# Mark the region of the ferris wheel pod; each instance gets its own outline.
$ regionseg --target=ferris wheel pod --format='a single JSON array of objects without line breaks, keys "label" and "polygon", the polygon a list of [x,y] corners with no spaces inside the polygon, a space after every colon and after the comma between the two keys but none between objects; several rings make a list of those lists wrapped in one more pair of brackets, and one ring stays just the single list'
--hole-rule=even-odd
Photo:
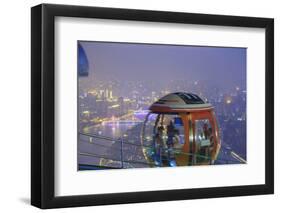
[{"label": "ferris wheel pod", "polygon": [[[146,159],[152,166],[155,165],[155,159],[158,159],[157,164],[167,166],[171,166],[170,161],[173,166],[199,165],[212,164],[217,158],[220,148],[220,141],[219,130],[215,115],[213,106],[209,103],[205,103],[200,97],[194,94],[181,92],[168,94],[151,105],[149,109],[150,110],[145,119],[142,130],[141,137],[143,148],[143,152]],[[182,139],[180,144],[175,144],[174,140],[176,134]],[[178,133],[171,133],[173,125],[174,131],[178,130]],[[157,150],[161,146],[162,151]],[[167,144],[170,139],[170,145]],[[174,157],[171,158],[171,152]]]}]

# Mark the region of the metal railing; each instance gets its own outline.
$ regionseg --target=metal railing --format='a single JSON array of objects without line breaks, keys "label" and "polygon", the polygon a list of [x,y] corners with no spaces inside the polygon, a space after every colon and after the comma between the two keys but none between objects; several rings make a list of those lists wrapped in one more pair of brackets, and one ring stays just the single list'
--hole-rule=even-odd
[{"label": "metal railing", "polygon": [[[124,168],[133,167],[130,165],[140,165],[137,167],[150,167],[154,165],[148,162],[144,158],[141,160],[137,160],[133,158],[128,160],[127,154],[132,157],[136,157],[136,152],[142,152],[143,145],[137,144],[126,141],[121,138],[112,138],[105,136],[95,134],[79,133],[79,140],[80,146],[79,155],[97,158],[114,161],[115,162],[119,162],[120,165],[119,168]],[[89,151],[81,150],[81,144],[88,144],[94,147]],[[105,153],[94,153],[94,150],[100,150],[100,148],[105,148]],[[102,141],[100,140],[104,140],[111,143],[99,143],[96,141]],[[86,140],[83,136],[89,137]],[[137,147],[137,149],[132,149],[132,147]],[[126,151],[123,150],[126,149]]]},{"label": "metal railing", "polygon": [[[79,155],[81,156],[94,158],[102,160],[106,160],[117,165],[114,166],[110,165],[95,165],[98,166],[113,168],[119,168],[142,167],[155,167],[156,165],[152,162],[147,161],[146,157],[139,155],[143,153],[143,149],[152,150],[155,148],[152,146],[144,145],[140,143],[134,143],[130,142],[123,138],[113,138],[101,135],[84,133],[79,132],[79,143],[81,143],[79,146]],[[180,149],[173,148],[173,153],[177,155],[184,155],[192,157],[195,156],[199,159],[208,161],[212,160],[208,157],[203,155],[184,152]],[[215,161],[219,164],[239,163],[235,157],[234,160],[224,159],[218,159]],[[85,147],[91,150],[84,150],[80,148],[84,146],[81,144],[86,144],[92,146],[91,148]],[[168,148],[161,148],[163,153],[168,152]],[[99,150],[103,150],[105,153],[99,153]],[[106,142],[99,143],[98,141],[102,142],[100,141],[105,140]],[[139,157],[139,159],[134,159],[135,157]],[[94,153],[94,151],[98,151],[98,153]],[[240,162],[241,163],[245,162]]]}]

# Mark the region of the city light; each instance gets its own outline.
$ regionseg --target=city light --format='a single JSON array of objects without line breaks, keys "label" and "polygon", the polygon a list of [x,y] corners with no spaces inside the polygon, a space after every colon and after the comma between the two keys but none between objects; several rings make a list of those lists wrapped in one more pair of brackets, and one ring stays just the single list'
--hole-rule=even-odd
[{"label": "city light", "polygon": [[232,102],[232,98],[231,97],[227,97],[225,101],[227,105],[228,104],[231,104]]},{"label": "city light", "polygon": [[[214,136],[221,138],[223,149],[219,154],[219,158],[229,159],[234,157],[238,159],[246,159],[246,90],[245,77],[245,69],[230,73],[220,66],[213,67],[217,64],[221,65],[223,54],[215,61],[209,57],[204,56],[204,51],[200,51],[200,59],[191,61],[183,66],[181,63],[196,55],[191,52],[190,57],[184,60],[180,57],[173,58],[176,62],[170,63],[175,66],[166,68],[162,64],[172,57],[161,59],[161,63],[156,63],[154,58],[147,63],[137,66],[129,60],[125,57],[119,67],[105,64],[112,59],[106,58],[103,67],[101,61],[94,61],[94,67],[90,67],[88,77],[79,77],[79,83],[78,104],[79,132],[101,136],[97,139],[87,139],[92,143],[90,148],[83,143],[79,143],[79,149],[85,149],[101,155],[105,159],[99,160],[91,159],[91,164],[119,168],[121,163],[117,161],[121,155],[119,151],[122,145],[124,158],[133,162],[146,162],[142,148],[141,139],[145,139],[150,142],[154,141],[157,130],[152,128],[157,118],[158,114],[152,114],[149,108],[152,104],[168,94],[182,91],[198,95],[206,102],[210,103],[214,108],[219,130]],[[102,55],[97,56],[99,51],[88,51],[91,44],[86,44],[90,46],[85,49],[89,59],[101,60]],[[191,136],[185,140],[183,133],[181,132],[181,142],[196,140],[203,140],[203,135]],[[141,167],[145,164],[124,163],[125,167]],[[143,57],[138,58],[137,62],[143,59],[150,52],[143,53]],[[160,69],[146,68],[149,63]],[[240,57],[231,67],[236,70],[233,66],[239,64]],[[144,121],[148,122],[148,128],[143,128]],[[210,73],[208,63],[212,64],[212,70]],[[116,54],[116,58],[123,57],[123,54]],[[162,139],[167,140],[168,136],[163,134]],[[142,136],[142,130],[149,134]],[[215,48],[214,51],[222,51],[220,48]],[[103,54],[110,58],[112,54]],[[199,61],[197,65],[189,65]],[[230,51],[230,47],[223,51]],[[98,44],[102,49],[103,44]],[[111,43],[109,47],[116,45]],[[181,125],[175,127],[181,129]],[[238,47],[232,50],[237,51]],[[148,51],[153,51],[153,47]],[[191,48],[195,51],[196,47]],[[83,141],[82,137],[79,142]],[[120,141],[124,142],[123,146]]]}]

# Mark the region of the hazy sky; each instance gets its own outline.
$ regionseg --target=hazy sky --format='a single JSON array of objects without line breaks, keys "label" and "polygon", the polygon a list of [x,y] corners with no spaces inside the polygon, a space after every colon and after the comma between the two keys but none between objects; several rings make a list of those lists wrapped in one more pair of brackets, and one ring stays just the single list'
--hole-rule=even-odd
[{"label": "hazy sky", "polygon": [[98,42],[81,42],[89,61],[89,78],[101,80],[143,80],[152,79],[164,81],[172,79],[178,80],[179,79],[208,81],[212,84],[222,87],[232,87],[236,85],[245,86],[246,82],[246,48],[240,48],[207,47],[193,46],[156,45],[143,44]]}]

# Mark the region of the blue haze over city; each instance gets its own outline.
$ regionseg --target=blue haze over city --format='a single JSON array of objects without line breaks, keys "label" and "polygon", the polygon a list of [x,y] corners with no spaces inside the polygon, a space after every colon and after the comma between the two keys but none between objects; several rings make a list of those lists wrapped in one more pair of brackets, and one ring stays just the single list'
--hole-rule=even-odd
[{"label": "blue haze over city", "polygon": [[[234,153],[246,161],[246,97],[247,93],[246,86],[246,48],[218,47],[175,45],[164,45],[83,41],[78,41],[78,65],[79,77],[78,96],[79,130],[80,135],[78,143],[78,164],[88,165],[90,161],[92,165],[101,165],[113,168],[120,166],[120,143],[115,142],[122,138],[129,142],[137,145],[135,146],[124,145],[121,155],[125,156],[126,168],[133,167],[143,167],[145,161],[140,146],[140,128],[148,111],[149,106],[159,99],[167,94],[181,91],[196,94],[205,101],[213,104],[219,127],[222,146],[219,157],[231,161],[231,153]],[[93,139],[90,135],[96,135],[98,139]]]}]

